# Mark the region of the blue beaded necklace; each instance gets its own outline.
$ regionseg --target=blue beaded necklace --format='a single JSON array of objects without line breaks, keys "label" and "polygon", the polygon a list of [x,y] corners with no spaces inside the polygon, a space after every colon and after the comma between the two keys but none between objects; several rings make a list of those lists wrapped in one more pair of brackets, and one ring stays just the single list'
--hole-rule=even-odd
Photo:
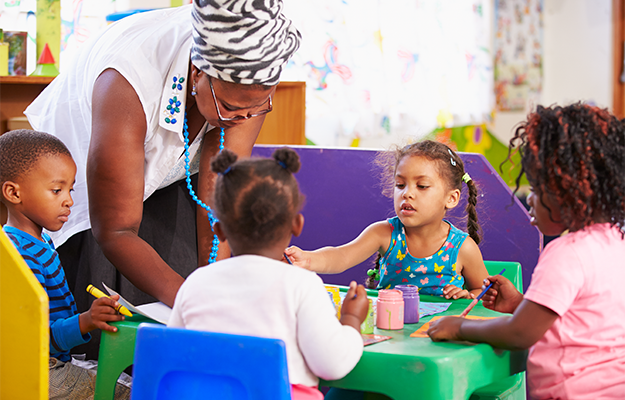
[{"label": "blue beaded necklace", "polygon": [[[185,112],[184,127],[183,133],[184,135],[184,141],[185,171],[187,187],[192,198],[196,203],[207,211],[209,221],[211,228],[217,220],[211,208],[199,199],[192,187],[189,168],[189,145],[187,117]],[[216,260],[218,248],[220,242],[217,236],[214,235],[212,243],[211,251],[208,262],[210,264],[214,263]],[[219,151],[221,152],[224,147],[224,138],[225,134],[224,129],[222,126],[220,133]]]}]

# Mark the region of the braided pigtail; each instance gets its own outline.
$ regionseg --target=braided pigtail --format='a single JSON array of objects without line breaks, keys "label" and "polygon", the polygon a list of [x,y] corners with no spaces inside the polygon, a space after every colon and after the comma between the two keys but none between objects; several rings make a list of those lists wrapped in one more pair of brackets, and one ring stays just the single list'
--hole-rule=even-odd
[{"label": "braided pigtail", "polygon": [[469,179],[466,183],[468,190],[467,204],[466,208],[467,218],[467,230],[470,237],[474,240],[476,244],[479,244],[481,240],[480,232],[481,228],[478,221],[478,217],[476,209],[478,191],[476,186],[473,180]]},{"label": "braided pigtail", "polygon": [[375,289],[380,281],[380,267],[381,255],[378,251],[376,259],[374,262],[374,268],[367,271],[368,276],[365,282],[365,286],[369,289]]}]

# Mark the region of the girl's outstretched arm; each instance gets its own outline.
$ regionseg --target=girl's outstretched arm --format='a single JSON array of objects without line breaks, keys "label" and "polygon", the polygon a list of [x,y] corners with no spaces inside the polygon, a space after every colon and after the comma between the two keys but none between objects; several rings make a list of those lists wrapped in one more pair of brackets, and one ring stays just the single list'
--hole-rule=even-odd
[{"label": "girl's outstretched arm", "polygon": [[392,229],[391,225],[386,221],[381,221],[369,225],[357,238],[350,242],[341,246],[335,247],[329,246],[313,251],[305,251],[295,246],[291,246],[286,249],[285,253],[293,264],[306,269],[319,273],[327,273],[331,274],[340,273],[364,261],[376,252],[385,253],[390,244]]},{"label": "girl's outstretched arm", "polygon": [[457,264],[462,268],[461,273],[465,280],[465,289],[461,289],[453,285],[447,285],[443,290],[444,297],[456,299],[461,298],[474,298],[481,293],[483,280],[489,276],[484,263],[481,252],[478,246],[471,237],[468,236],[460,248],[458,255]]},{"label": "girl's outstretched arm", "polygon": [[456,340],[466,340],[479,343],[487,343],[496,347],[513,350],[527,349],[540,340],[557,319],[558,315],[550,309],[529,300],[524,299],[512,315],[489,320],[472,320],[456,317],[448,317],[432,322],[427,333],[433,341]]}]

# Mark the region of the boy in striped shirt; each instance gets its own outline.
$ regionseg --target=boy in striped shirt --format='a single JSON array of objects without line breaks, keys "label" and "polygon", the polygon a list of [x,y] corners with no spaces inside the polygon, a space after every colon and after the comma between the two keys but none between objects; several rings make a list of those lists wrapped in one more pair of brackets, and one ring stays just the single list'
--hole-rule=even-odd
[{"label": "boy in striped shirt", "polygon": [[[120,321],[125,318],[115,311],[118,297],[96,299],[88,311],[78,314],[73,296],[69,289],[58,255],[50,238],[43,230],[57,231],[67,222],[73,203],[71,193],[75,180],[76,166],[68,149],[58,138],[45,133],[28,130],[16,130],[0,135],[0,182],[2,186],[2,201],[8,209],[8,217],[3,229],[15,246],[47,293],[49,298],[50,348],[50,398],[87,398],[93,395],[95,376],[94,371],[80,368],[71,363],[70,349],[91,339],[89,332],[99,328],[114,332],[118,329],[106,323],[112,321]],[[129,390],[119,384],[115,398],[128,398]]]}]

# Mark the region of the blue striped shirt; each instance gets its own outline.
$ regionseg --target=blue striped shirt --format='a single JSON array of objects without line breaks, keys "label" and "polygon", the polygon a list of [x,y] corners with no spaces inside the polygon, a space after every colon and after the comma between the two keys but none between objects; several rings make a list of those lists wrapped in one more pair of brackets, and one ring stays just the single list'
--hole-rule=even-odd
[{"label": "blue striped shirt", "polygon": [[64,271],[60,263],[58,254],[55,249],[51,239],[46,233],[42,233],[43,242],[32,236],[16,228],[4,225],[3,229],[45,290],[49,298],[50,350],[50,355],[62,361],[69,361],[71,358],[69,354],[71,348],[89,341],[91,337],[88,333],[84,335],[80,334],[79,317],[73,296],[68,287]]}]

